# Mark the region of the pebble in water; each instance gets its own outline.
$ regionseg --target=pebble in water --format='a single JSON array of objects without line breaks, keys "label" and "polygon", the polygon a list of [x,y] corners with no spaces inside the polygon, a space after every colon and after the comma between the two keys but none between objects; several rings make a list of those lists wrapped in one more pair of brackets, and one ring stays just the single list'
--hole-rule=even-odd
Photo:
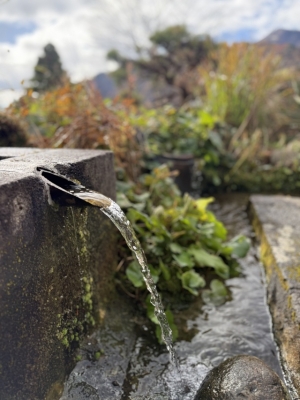
[{"label": "pebble in water", "polygon": [[256,357],[245,355],[241,355],[228,359],[212,370],[209,373],[203,382],[194,400],[217,400],[222,399],[227,400],[233,400],[242,398],[252,400],[288,400],[289,398],[286,388],[276,373],[263,361]]}]

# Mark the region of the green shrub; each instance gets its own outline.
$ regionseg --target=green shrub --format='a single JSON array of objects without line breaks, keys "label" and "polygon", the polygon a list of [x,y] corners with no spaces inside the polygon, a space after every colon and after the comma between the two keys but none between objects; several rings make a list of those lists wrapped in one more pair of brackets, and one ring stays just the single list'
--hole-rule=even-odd
[{"label": "green shrub", "polygon": [[[227,242],[227,232],[224,226],[206,206],[214,199],[194,199],[188,195],[181,197],[171,178],[168,168],[164,165],[154,170],[151,174],[142,176],[140,186],[125,182],[119,182],[117,201],[121,207],[127,211],[127,216],[134,228],[145,252],[151,272],[158,289],[169,301],[169,306],[178,299],[187,300],[199,295],[213,278],[217,281],[210,287],[210,292],[216,290],[220,293],[227,294],[223,281],[234,275],[237,267],[236,257],[242,257],[247,253],[249,246],[249,240],[242,236],[237,237]],[[124,242],[120,246],[121,263],[126,276],[141,298],[145,300],[147,293],[145,284],[139,266],[125,246]],[[147,313],[150,319],[155,322],[152,306],[146,299]],[[134,290],[127,285],[124,275],[121,279],[129,291]],[[170,320],[173,318],[168,310]],[[208,299],[207,289],[205,298]]]}]

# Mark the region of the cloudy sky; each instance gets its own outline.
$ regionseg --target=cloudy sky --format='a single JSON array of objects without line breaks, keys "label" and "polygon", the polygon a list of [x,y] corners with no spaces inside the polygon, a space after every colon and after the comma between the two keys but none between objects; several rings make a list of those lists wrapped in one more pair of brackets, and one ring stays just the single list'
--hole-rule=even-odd
[{"label": "cloudy sky", "polygon": [[45,45],[50,42],[56,46],[64,67],[74,82],[92,77],[98,73],[106,71],[113,67],[105,60],[105,55],[109,49],[116,48],[128,54],[132,51],[133,44],[142,45],[147,44],[147,37],[151,31],[176,23],[186,23],[194,33],[207,33],[220,40],[235,41],[255,41],[261,39],[272,31],[279,28],[300,30],[299,18],[300,14],[300,0],[152,0],[31,0],[0,0],[0,55],[1,59],[0,90],[0,107],[4,107],[22,93],[22,81],[32,78],[34,66]]}]

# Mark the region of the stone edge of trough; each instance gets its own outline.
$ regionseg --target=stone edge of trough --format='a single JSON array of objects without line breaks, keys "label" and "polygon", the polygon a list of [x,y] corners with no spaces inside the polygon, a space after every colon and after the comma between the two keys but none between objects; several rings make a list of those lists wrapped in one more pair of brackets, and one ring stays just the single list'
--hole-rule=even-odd
[{"label": "stone edge of trough", "polygon": [[278,346],[287,383],[294,400],[298,399],[300,395],[300,199],[292,198],[288,196],[274,195],[265,196],[259,195],[251,195],[249,206],[249,213],[255,233],[260,243],[260,257],[265,269],[267,292],[267,301],[271,312],[273,323],[273,332]]},{"label": "stone edge of trough", "polygon": [[[74,213],[63,207],[50,207],[47,189],[36,172],[36,166],[51,167],[113,198],[115,197],[115,185],[113,165],[113,154],[109,151],[65,149],[23,149],[15,150],[0,148],[1,195],[0,230],[1,297],[1,309],[0,316],[8,325],[3,323],[1,329],[1,362],[3,367],[0,381],[5,379],[5,387],[0,383],[0,397],[6,400],[25,399],[40,400],[51,392],[47,398],[58,398],[52,396],[52,384],[54,390],[59,390],[63,380],[74,364],[73,349],[66,349],[58,335],[62,335],[73,319],[64,320],[64,315],[75,301],[68,293],[69,288],[80,305],[82,310],[77,320],[81,318],[89,304],[87,295],[91,289],[80,283],[81,273],[93,278],[93,286],[102,289],[94,295],[95,306],[91,312],[97,316],[113,296],[112,277],[116,260],[115,255],[115,230],[109,220],[96,209],[90,207],[86,213],[77,208]],[[80,230],[74,245],[73,235],[75,224]],[[13,360],[13,368],[6,368],[8,360]],[[67,275],[71,277],[67,285],[63,279]],[[107,289],[101,286],[101,282],[108,282]],[[81,251],[81,265],[78,264],[78,255]],[[111,248],[106,251],[108,242]],[[44,232],[49,232],[49,238]],[[54,345],[57,353],[53,351]]]}]

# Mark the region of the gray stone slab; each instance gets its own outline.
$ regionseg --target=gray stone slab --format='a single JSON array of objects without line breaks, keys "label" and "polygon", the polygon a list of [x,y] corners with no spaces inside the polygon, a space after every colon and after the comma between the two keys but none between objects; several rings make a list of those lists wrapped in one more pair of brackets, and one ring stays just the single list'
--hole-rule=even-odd
[{"label": "gray stone slab", "polygon": [[0,147],[0,160],[9,158],[14,157],[24,156],[25,155],[37,153],[43,151],[42,149],[34,148],[14,147]]},{"label": "gray stone slab", "polygon": [[261,242],[261,257],[265,267],[267,281],[268,301],[273,319],[275,336],[277,341],[288,377],[300,396],[300,280],[300,199],[287,196],[261,196],[251,196],[251,211],[254,228]]},{"label": "gray stone slab", "polygon": [[[8,158],[0,160],[0,398],[7,400],[36,400],[58,398],[65,377],[71,370],[74,365],[74,352],[81,337],[90,330],[114,295],[114,286],[113,277],[116,260],[115,239],[115,229],[109,220],[96,208],[74,208],[51,205],[48,189],[36,170],[37,166],[50,167],[110,197],[115,198],[115,183],[112,152],[103,151],[80,150],[58,150],[29,151],[17,157]],[[2,147],[0,155],[6,153]],[[11,154],[8,148],[7,154]]]}]

